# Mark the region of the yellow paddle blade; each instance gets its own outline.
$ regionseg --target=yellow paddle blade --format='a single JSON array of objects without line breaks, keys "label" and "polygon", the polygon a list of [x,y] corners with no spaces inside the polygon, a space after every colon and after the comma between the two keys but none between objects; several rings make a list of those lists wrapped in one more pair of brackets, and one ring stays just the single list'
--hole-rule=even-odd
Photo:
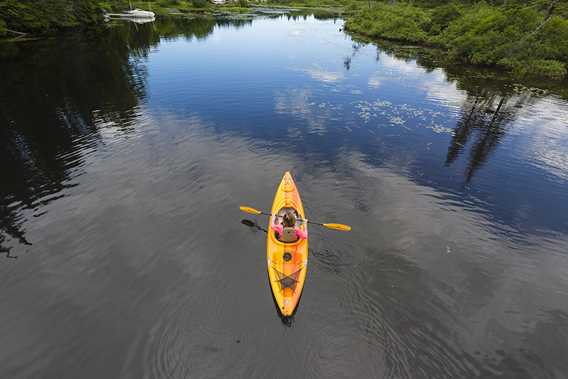
[{"label": "yellow paddle blade", "polygon": [[240,206],[240,210],[247,213],[257,215],[261,215],[262,213],[262,212],[256,209],[250,207],[244,206]]},{"label": "yellow paddle blade", "polygon": [[342,231],[351,231],[351,226],[342,224],[330,223],[324,223],[323,226],[327,228]]}]

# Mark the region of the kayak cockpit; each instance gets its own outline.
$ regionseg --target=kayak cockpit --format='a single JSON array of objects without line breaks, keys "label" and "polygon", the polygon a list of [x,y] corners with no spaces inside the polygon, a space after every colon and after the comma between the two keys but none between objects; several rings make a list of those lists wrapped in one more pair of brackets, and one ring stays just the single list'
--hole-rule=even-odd
[{"label": "kayak cockpit", "polygon": [[[281,231],[280,233],[275,230],[272,231],[275,239],[280,243],[289,244],[298,243],[300,240],[295,229],[298,228],[304,232],[305,228],[305,221],[301,217],[297,210],[291,207],[282,207],[273,217],[271,220],[271,224],[277,227],[281,226]],[[292,214],[295,220],[295,224],[291,226],[286,226],[284,220],[285,216]]]}]

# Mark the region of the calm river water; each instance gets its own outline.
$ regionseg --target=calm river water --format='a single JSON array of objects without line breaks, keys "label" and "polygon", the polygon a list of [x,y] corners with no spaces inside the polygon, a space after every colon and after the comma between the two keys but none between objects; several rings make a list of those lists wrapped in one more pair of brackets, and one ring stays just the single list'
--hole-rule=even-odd
[{"label": "calm river water", "polygon": [[[568,372],[568,99],[557,93],[531,90],[466,69],[440,69],[412,49],[401,50],[357,43],[341,31],[342,21],[310,18],[262,17],[249,21],[167,20],[145,25],[119,24],[97,34],[0,45],[0,166],[0,378],[261,378],[322,377],[329,378],[566,378]],[[267,281],[264,230],[241,223],[256,218],[239,212],[240,203],[269,210],[277,186],[285,170],[291,170],[300,189],[309,219],[353,225],[351,234],[311,227],[308,277],[301,303],[291,325],[285,325],[278,316]]]}]

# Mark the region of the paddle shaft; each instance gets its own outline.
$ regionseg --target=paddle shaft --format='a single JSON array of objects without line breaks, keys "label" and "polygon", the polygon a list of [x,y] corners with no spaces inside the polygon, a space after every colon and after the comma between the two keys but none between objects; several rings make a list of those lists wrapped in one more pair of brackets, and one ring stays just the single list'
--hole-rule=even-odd
[{"label": "paddle shaft", "polygon": [[[299,219],[307,223],[322,226],[326,228],[331,229],[345,231],[351,231],[351,227],[348,225],[332,223],[321,223],[310,221],[306,219]],[[240,206],[241,211],[251,214],[258,215],[273,216],[273,214],[261,211],[251,207],[244,206]]]},{"label": "paddle shaft", "polygon": [[[306,219],[298,219],[311,224],[313,224],[321,226],[326,226],[322,223],[321,223],[310,221]],[[261,211],[261,215],[269,216],[273,216],[273,214],[272,213],[268,213],[264,212]]]}]

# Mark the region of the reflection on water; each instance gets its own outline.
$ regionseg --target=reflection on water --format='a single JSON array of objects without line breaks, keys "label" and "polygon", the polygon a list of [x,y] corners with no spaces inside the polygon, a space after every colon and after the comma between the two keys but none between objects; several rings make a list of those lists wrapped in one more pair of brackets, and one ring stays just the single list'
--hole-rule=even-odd
[{"label": "reflection on water", "polygon": [[466,181],[470,182],[475,173],[488,158],[490,154],[498,145],[501,139],[505,136],[507,124],[515,119],[516,112],[527,102],[526,97],[518,97],[509,103],[510,97],[491,95],[472,96],[468,95],[460,111],[460,117],[453,132],[452,142],[448,150],[446,164],[450,165],[459,157],[472,134],[477,134],[476,140],[471,146],[471,151],[468,166],[466,170]]},{"label": "reflection on water", "polygon": [[[0,259],[1,377],[84,377],[289,376],[444,377],[557,377],[567,371],[567,286],[568,176],[568,103],[554,89],[548,94],[489,79],[468,68],[441,68],[420,50],[362,44],[341,33],[341,21],[302,16],[278,16],[250,20],[168,19],[149,24],[111,23],[106,30],[59,39],[7,45],[0,48],[0,70],[7,74],[0,90],[0,157],[3,169],[0,190],[0,253],[11,259]],[[284,170],[293,170],[310,219],[351,223],[355,231],[343,235],[312,228],[310,269],[303,299],[294,324],[284,328],[275,316],[263,258],[266,220],[243,220],[236,207],[241,203],[267,209]]]},{"label": "reflection on water", "polygon": [[[226,26],[230,23],[201,19],[188,21],[183,19],[168,19],[155,26],[122,25],[110,29],[102,35],[79,35],[57,41],[58,48],[54,48],[54,41],[8,45],[3,57],[3,71],[9,73],[0,90],[2,126],[0,130],[2,140],[1,159],[5,164],[3,172],[6,184],[1,187],[0,222],[0,250],[9,254],[10,249],[4,245],[7,238],[13,238],[23,244],[30,245],[22,228],[22,209],[28,209],[35,218],[41,211],[41,206],[59,197],[54,195],[72,184],[72,179],[84,163],[85,157],[102,143],[100,129],[119,128],[125,135],[132,131],[133,124],[140,115],[140,106],[145,100],[145,83],[147,74],[144,62],[152,48],[156,47],[161,39],[184,37],[189,40],[205,38],[212,33],[215,25]],[[230,22],[231,27],[238,27],[248,23],[243,21]]]}]

